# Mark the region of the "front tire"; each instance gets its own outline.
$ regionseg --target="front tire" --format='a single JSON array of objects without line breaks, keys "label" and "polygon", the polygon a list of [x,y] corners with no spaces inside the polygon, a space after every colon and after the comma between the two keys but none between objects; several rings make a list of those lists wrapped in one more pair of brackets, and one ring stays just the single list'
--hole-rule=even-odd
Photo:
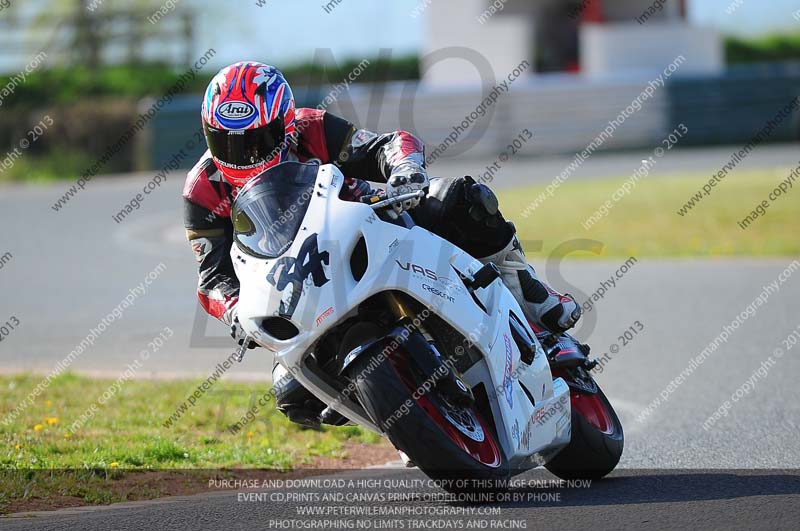
[{"label": "front tire", "polygon": [[[510,470],[494,431],[475,406],[467,408],[451,405],[433,388],[423,393],[417,393],[425,379],[417,374],[404,347],[400,346],[384,357],[383,350],[365,353],[354,361],[348,369],[348,375],[356,384],[358,398],[365,410],[398,450],[402,450],[426,475],[439,482],[441,487],[452,492],[476,491],[474,482],[462,482],[459,488],[457,480],[488,480],[483,489],[494,490],[490,485],[502,484],[510,478]],[[379,337],[376,326],[371,337]]]}]

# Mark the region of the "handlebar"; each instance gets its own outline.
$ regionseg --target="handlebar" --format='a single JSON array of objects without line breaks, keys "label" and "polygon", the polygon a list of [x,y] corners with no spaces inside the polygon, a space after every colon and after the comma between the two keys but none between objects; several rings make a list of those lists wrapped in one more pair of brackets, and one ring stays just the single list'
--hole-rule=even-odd
[{"label": "handlebar", "polygon": [[418,199],[422,199],[427,194],[422,190],[418,190],[418,191],[411,193],[401,195],[390,198],[385,199],[370,205],[373,210],[380,210],[385,208],[390,207],[395,204],[403,202],[407,200]]}]

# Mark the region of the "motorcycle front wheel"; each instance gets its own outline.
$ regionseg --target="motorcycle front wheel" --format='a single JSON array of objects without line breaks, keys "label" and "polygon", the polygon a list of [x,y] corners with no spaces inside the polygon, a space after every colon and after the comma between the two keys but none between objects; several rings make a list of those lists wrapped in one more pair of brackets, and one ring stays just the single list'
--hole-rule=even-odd
[{"label": "motorcycle front wheel", "polygon": [[398,450],[402,450],[427,476],[438,481],[440,486],[451,492],[474,492],[478,490],[503,490],[502,486],[510,477],[511,473],[492,427],[475,406],[465,407],[453,405],[435,389],[425,385],[425,380],[415,368],[407,351],[401,345],[384,357],[381,352],[360,356],[348,369],[348,376],[356,385],[358,399],[365,410]]}]

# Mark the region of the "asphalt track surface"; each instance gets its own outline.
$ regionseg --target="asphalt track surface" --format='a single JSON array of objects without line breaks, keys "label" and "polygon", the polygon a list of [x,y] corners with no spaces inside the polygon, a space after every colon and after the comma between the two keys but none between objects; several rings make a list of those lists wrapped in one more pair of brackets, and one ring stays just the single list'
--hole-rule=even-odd
[{"label": "asphalt track surface", "polygon": [[[626,452],[613,478],[586,489],[516,489],[524,499],[530,494],[561,493],[558,500],[533,499],[499,504],[500,515],[481,515],[487,529],[526,524],[526,528],[795,529],[800,518],[800,442],[799,345],[789,348],[782,342],[800,326],[800,269],[788,276],[750,316],[741,314],[786,268],[792,259],[744,260],[640,260],[626,272],[585,317],[576,335],[592,344],[596,358],[609,353],[607,365],[597,378],[619,412],[626,430]],[[92,181],[63,211],[55,212],[49,207],[67,187],[62,183],[41,187],[4,187],[0,196],[0,209],[7,228],[0,252],[14,255],[0,270],[2,320],[13,315],[22,323],[0,346],[1,371],[37,370],[44,373],[54,368],[159,262],[167,266],[145,293],[74,362],[72,369],[116,377],[164,326],[175,332],[159,355],[152,357],[138,376],[207,375],[230,351],[224,328],[201,317],[194,297],[195,263],[183,239],[181,227],[180,176],[174,175],[121,225],[110,219],[150,177],[143,175],[124,179]],[[270,520],[321,521],[321,516],[297,516],[296,503],[238,501],[236,491],[90,510],[71,510],[25,518],[0,520],[2,529],[271,529]],[[550,282],[584,299],[616,272],[624,259],[563,263],[535,255],[529,257]],[[493,183],[498,187],[526,182],[547,182],[561,170],[559,159],[515,163]],[[642,153],[593,157],[575,178],[625,174],[624,167],[636,168]],[[730,148],[678,154],[671,163],[676,169],[712,172]],[[789,166],[796,161],[796,147],[763,147],[744,166]],[[230,372],[233,377],[264,380],[272,361],[256,350]],[[408,502],[339,503],[343,506],[404,506],[416,508],[458,507],[435,498],[441,490]],[[737,328],[678,385],[669,386],[738,315]],[[425,479],[419,471],[393,468],[349,473],[364,478]],[[443,509],[445,516],[407,516],[411,520],[471,520]],[[638,320],[644,327],[626,346],[620,336]],[[547,472],[535,471],[521,477],[528,480],[554,480]],[[707,420],[722,407],[726,414],[710,425]],[[463,163],[438,170],[461,174]],[[661,164],[657,170],[666,175],[672,166]],[[388,517],[370,517],[374,525]],[[641,413],[655,403],[647,417]]]},{"label": "asphalt track surface", "polygon": [[[226,328],[206,317],[195,300],[196,266],[183,232],[181,191],[184,173],[174,171],[163,186],[144,198],[143,205],[118,224],[112,219],[153,175],[143,174],[122,178],[93,180],[58,213],[50,207],[67,190],[70,183],[61,182],[45,186],[3,186],[0,190],[0,210],[6,231],[0,243],[0,257],[10,252],[14,257],[0,268],[0,317],[16,316],[21,322],[20,327],[0,344],[0,370],[52,370],[161,263],[166,268],[119,320],[115,319],[70,366],[76,370],[116,376],[166,326],[175,332],[158,357],[153,357],[139,372],[140,376],[206,375],[231,347]],[[547,183],[560,173],[570,159],[556,157],[535,159],[511,159],[496,176],[491,185],[498,189],[532,183]],[[718,147],[713,149],[676,151],[661,159],[649,179],[686,171],[713,172],[729,157],[733,147]],[[582,265],[561,280],[541,265],[547,258],[528,252],[532,262],[555,286],[592,293],[598,280],[618,268],[617,260]],[[582,180],[614,175],[623,177],[637,168],[647,151],[618,154],[597,154],[586,161],[570,179]],[[794,166],[797,158],[796,144],[761,146],[742,163],[740,170]],[[253,352],[245,363],[229,372],[240,378],[262,379],[267,376],[272,362]],[[433,166],[432,175],[479,174],[487,161],[449,161]],[[758,270],[771,266],[737,261],[723,269],[738,269],[736,289],[748,285],[752,267]],[[603,344],[613,335],[615,309],[611,308],[592,339]],[[683,267],[698,268],[698,275],[713,270],[702,263],[684,262]],[[703,331],[703,320],[685,330],[690,337]],[[712,300],[704,314],[713,315],[723,309]],[[662,287],[658,284],[641,291],[641,299],[652,299],[648,294]],[[687,270],[687,281],[704,285],[705,281]],[[681,280],[670,275],[666,281],[681,289]],[[605,304],[632,303],[619,296]]]},{"label": "asphalt track surface", "polygon": [[[528,473],[523,476],[528,486],[512,489],[509,496],[525,500],[475,505],[439,501],[445,494],[434,489],[423,489],[400,496],[403,501],[334,503],[269,502],[270,494],[318,494],[321,499],[323,489],[264,489],[257,491],[234,491],[132,504],[121,504],[100,509],[70,509],[51,514],[34,514],[0,521],[3,529],[48,531],[66,529],[97,530],[186,529],[201,530],[303,529],[303,524],[314,522],[312,529],[585,529],[612,530],[626,529],[777,530],[797,530],[800,477],[797,471],[619,471],[610,478],[586,488],[551,486],[552,477],[543,472]],[[382,469],[337,475],[338,480],[368,481],[391,485],[399,482],[426,481],[421,472],[396,469]],[[327,488],[325,492],[340,493],[345,497],[368,492],[362,488]],[[313,506],[329,515],[311,516],[298,514]],[[370,490],[371,495],[399,493],[397,488]],[[357,516],[342,513],[375,513],[382,511],[380,516]]]}]

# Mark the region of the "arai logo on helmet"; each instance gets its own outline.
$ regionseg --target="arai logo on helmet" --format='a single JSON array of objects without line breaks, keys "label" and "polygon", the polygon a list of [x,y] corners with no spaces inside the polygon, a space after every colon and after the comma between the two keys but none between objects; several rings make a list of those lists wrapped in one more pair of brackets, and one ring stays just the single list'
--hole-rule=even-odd
[{"label": "arai logo on helmet", "polygon": [[252,116],[255,112],[255,107],[246,102],[238,101],[230,101],[221,105],[217,111],[220,116],[230,119],[244,119]]},{"label": "arai logo on helmet", "polygon": [[217,117],[225,128],[242,128],[251,124],[255,119],[257,115],[257,111],[255,107],[248,102],[240,101],[228,101],[219,106],[216,112]]}]

